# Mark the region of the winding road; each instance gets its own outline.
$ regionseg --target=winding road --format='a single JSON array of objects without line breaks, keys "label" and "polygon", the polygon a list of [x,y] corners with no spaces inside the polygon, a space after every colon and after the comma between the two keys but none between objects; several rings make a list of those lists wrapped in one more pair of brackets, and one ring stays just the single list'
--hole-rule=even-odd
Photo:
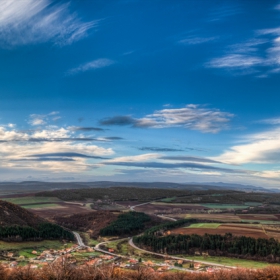
[{"label": "winding road", "polygon": [[[210,262],[204,261],[195,261],[192,259],[177,257],[165,254],[156,253],[154,252],[145,250],[138,247],[133,243],[133,238],[128,239],[128,244],[133,248],[148,254],[162,257],[170,259],[187,261],[188,262],[196,262],[212,266],[220,267],[225,268],[229,268],[233,269],[238,267],[232,266],[228,266]],[[107,250],[100,249],[100,245],[105,244],[110,242],[102,242],[98,244],[92,249],[115,257],[127,258],[131,258],[130,257],[117,254],[106,251]],[[86,245],[85,245],[79,233],[72,231],[75,236],[79,246],[82,247],[90,247]],[[129,207],[131,211],[135,211],[135,207],[136,207],[148,204],[154,202],[152,201],[144,203],[143,203]],[[176,221],[176,219],[162,215],[156,215],[157,217],[168,220],[175,221]],[[183,269],[176,267],[176,269],[192,272],[198,272],[200,271],[195,271],[183,268]],[[116,241],[120,241],[125,239],[120,239],[118,240],[113,240]]]}]

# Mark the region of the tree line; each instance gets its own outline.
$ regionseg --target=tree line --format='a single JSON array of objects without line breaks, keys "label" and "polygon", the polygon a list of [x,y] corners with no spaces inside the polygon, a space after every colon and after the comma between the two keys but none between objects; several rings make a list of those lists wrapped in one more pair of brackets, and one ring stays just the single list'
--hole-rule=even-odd
[{"label": "tree line", "polygon": [[14,225],[10,226],[0,227],[0,239],[6,241],[19,241],[31,240],[54,239],[62,239],[73,240],[75,239],[73,233],[55,224],[49,223],[41,223],[35,228],[28,226],[24,226]]},{"label": "tree line", "polygon": [[117,220],[113,222],[108,226],[100,230],[100,234],[101,236],[130,235],[140,230],[144,229],[146,223],[152,220],[151,219],[147,214],[140,212],[130,212],[123,214],[119,215]]},{"label": "tree line", "polygon": [[223,235],[215,234],[217,235],[206,234],[202,236],[196,234],[188,235],[169,235],[161,237],[154,234],[146,233],[140,236],[134,237],[134,241],[137,245],[158,253],[169,254],[191,254],[206,252],[210,255],[228,256],[232,256],[250,259],[259,259],[274,262],[280,262],[280,243],[276,240],[272,238],[268,239],[260,238],[257,239],[243,236],[234,236],[230,233]]}]

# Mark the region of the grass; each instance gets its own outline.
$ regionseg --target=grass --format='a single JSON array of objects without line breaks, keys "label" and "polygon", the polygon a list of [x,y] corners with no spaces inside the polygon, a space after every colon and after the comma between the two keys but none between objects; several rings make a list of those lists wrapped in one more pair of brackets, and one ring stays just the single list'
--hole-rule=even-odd
[{"label": "grass", "polygon": [[[246,260],[234,258],[222,257],[202,256],[185,256],[180,255],[180,257],[187,257],[185,258],[193,259],[195,261],[206,261],[215,263],[227,266],[232,266],[248,268],[253,268],[258,269],[265,268],[272,265],[272,264],[258,261]],[[273,264],[274,265],[280,265],[278,264]]]},{"label": "grass", "polygon": [[256,202],[245,202],[245,205],[250,206],[258,206],[262,205],[262,203]]},{"label": "grass", "polygon": [[160,201],[163,202],[167,202],[167,203],[175,200],[177,198],[175,197],[171,197],[169,198],[165,198]]},{"label": "grass", "polygon": [[45,240],[41,241],[37,241],[19,242],[8,242],[0,241],[0,246],[1,250],[13,250],[18,251],[28,249],[37,250],[41,249],[44,250],[47,248],[56,249],[60,249],[64,248],[64,243],[60,241],[54,240]]},{"label": "grass", "polygon": [[189,226],[185,228],[203,228],[216,229],[222,224],[218,223],[198,223],[196,224],[192,224]]},{"label": "grass", "polygon": [[100,242],[94,239],[90,238],[90,234],[88,233],[83,232],[81,235],[82,235],[82,237],[87,245],[89,246],[93,246],[92,247],[98,244]]},{"label": "grass", "polygon": [[22,207],[27,209],[31,209],[46,208],[59,208],[63,207],[57,204],[49,203],[51,204],[37,204],[23,205]]},{"label": "grass", "polygon": [[55,197],[42,197],[29,196],[25,197],[9,198],[1,198],[1,199],[12,203],[21,205],[26,204],[41,203],[45,203],[49,202],[51,203],[56,202],[60,202],[61,200]]}]

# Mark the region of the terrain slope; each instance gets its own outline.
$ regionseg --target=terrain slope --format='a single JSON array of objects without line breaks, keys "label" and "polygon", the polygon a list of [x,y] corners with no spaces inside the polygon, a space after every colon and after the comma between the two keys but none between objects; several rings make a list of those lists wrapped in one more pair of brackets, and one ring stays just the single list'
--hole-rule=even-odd
[{"label": "terrain slope", "polygon": [[24,226],[37,227],[38,224],[46,222],[44,219],[19,206],[9,202],[0,200],[0,226],[4,227],[9,226],[17,225],[20,226]]}]

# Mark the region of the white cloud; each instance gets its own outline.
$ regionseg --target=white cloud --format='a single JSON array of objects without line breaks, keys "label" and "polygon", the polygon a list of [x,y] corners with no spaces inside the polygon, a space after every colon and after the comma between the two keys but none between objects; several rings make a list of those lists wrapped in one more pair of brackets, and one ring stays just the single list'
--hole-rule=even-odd
[{"label": "white cloud", "polygon": [[[25,132],[20,132],[2,125],[0,128],[0,155],[2,159],[0,163],[0,168],[7,168],[36,170],[40,170],[48,172],[79,172],[88,170],[94,167],[93,165],[88,163],[89,158],[75,157],[75,159],[67,158],[63,158],[63,154],[83,154],[89,156],[106,156],[114,154],[113,148],[105,148],[95,145],[90,142],[82,143],[75,140],[75,134],[73,138],[73,132],[61,127],[52,126],[48,126],[41,130],[29,131],[29,133]],[[57,160],[53,157],[47,160],[41,160],[39,156],[35,160],[29,156],[36,154],[44,156],[44,154],[57,154],[62,156],[57,156],[62,160]],[[62,141],[56,142],[50,141],[57,138],[62,139]],[[32,139],[43,139],[46,141],[29,141]],[[69,140],[63,141],[64,138]],[[69,141],[72,137],[73,141]]]},{"label": "white cloud", "polygon": [[44,43],[50,41],[59,46],[68,45],[87,36],[87,31],[97,25],[99,21],[83,22],[78,18],[76,14],[70,12],[69,8],[69,4],[55,4],[48,0],[1,0],[0,5],[0,45],[3,47],[7,47],[30,44]]},{"label": "white cloud", "polygon": [[243,144],[239,145],[235,145],[221,155],[212,159],[220,161],[231,164],[244,164],[248,163],[259,164],[280,164],[280,127],[277,127],[270,130],[254,134],[248,135],[242,138]]},{"label": "white cloud", "polygon": [[81,65],[75,68],[71,69],[67,72],[68,75],[72,75],[76,74],[80,72],[85,72],[91,70],[102,68],[109,66],[115,63],[115,61],[105,58],[99,58],[101,59],[94,60]]},{"label": "white cloud", "polygon": [[116,158],[108,160],[105,161],[107,162],[139,162],[143,162],[151,160],[160,158],[161,154],[155,153],[151,153],[147,154],[143,154],[134,156],[132,156],[116,157]]},{"label": "white cloud", "polygon": [[194,130],[198,130],[204,132],[216,133],[223,129],[227,129],[229,120],[235,115],[225,112],[223,112],[217,109],[209,109],[198,106],[200,105],[188,104],[185,108],[175,109],[165,109],[157,111],[141,119],[137,119],[136,126],[141,127],[148,127],[159,128],[179,126]]},{"label": "white cloud", "polygon": [[255,66],[260,65],[263,63],[263,59],[259,57],[241,54],[230,54],[219,58],[216,58],[210,61],[207,65],[208,67],[217,68],[237,68],[241,69],[254,67]]}]

